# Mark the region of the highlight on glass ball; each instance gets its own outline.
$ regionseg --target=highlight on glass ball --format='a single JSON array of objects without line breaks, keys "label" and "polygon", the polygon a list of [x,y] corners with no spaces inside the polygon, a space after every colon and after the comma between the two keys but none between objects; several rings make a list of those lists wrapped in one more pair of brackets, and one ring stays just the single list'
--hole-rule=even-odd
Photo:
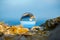
[{"label": "highlight on glass ball", "polygon": [[22,26],[26,28],[31,28],[35,25],[36,21],[35,16],[31,13],[27,12],[23,14],[20,20]]}]

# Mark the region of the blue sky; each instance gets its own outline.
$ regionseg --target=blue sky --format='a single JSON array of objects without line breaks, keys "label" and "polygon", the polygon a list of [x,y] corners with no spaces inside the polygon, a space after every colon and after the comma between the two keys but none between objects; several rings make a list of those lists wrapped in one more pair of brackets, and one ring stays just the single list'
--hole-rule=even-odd
[{"label": "blue sky", "polygon": [[60,1],[59,3],[60,0],[0,0],[0,19],[1,21],[4,20],[2,21],[7,20],[19,20],[20,18],[23,14],[23,13],[28,12],[30,12],[35,15],[36,19],[39,20],[37,19],[48,18],[54,18],[58,16],[60,16]]}]

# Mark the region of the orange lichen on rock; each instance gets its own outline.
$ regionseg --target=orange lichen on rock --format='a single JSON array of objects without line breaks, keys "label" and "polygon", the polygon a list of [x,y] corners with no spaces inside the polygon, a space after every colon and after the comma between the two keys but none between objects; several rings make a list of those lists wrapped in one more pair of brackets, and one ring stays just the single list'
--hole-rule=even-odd
[{"label": "orange lichen on rock", "polygon": [[17,28],[17,33],[19,34],[23,34],[28,32],[30,30],[27,28]]},{"label": "orange lichen on rock", "polygon": [[4,33],[9,34],[13,35],[17,33],[16,32],[17,28],[14,26],[12,27],[11,27]]},{"label": "orange lichen on rock", "polygon": [[12,26],[11,27],[7,25],[0,23],[0,32],[4,33],[5,35],[10,34],[11,35],[20,34],[24,34],[28,32],[30,30],[28,28],[24,28],[22,25]]},{"label": "orange lichen on rock", "polygon": [[9,27],[8,26],[4,24],[2,26],[0,23],[0,32],[5,32]]},{"label": "orange lichen on rock", "polygon": [[4,30],[2,25],[0,25],[0,32],[3,32]]},{"label": "orange lichen on rock", "polygon": [[27,28],[25,28],[18,26],[19,27],[15,26],[11,26],[13,27],[9,27],[4,33],[5,35],[8,34],[14,35],[17,34],[23,34],[28,32],[30,30]]}]

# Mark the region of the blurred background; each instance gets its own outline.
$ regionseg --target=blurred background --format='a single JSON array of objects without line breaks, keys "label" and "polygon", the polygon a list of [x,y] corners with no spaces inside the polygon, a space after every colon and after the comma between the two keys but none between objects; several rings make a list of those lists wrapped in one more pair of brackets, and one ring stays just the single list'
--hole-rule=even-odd
[{"label": "blurred background", "polygon": [[0,0],[0,21],[2,21],[6,23],[6,24],[13,25],[19,25],[20,23],[20,19],[22,15],[26,12],[31,12],[36,18],[36,25],[39,25],[43,23],[48,19],[53,18],[60,16],[60,0]]}]

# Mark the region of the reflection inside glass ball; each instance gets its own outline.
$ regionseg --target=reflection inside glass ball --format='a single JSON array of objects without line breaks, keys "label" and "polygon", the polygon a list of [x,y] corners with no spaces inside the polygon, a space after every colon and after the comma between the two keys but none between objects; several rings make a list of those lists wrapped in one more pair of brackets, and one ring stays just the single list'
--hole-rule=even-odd
[{"label": "reflection inside glass ball", "polygon": [[26,28],[31,28],[35,25],[36,21],[36,20],[33,14],[29,13],[24,13],[20,20],[22,26]]}]

